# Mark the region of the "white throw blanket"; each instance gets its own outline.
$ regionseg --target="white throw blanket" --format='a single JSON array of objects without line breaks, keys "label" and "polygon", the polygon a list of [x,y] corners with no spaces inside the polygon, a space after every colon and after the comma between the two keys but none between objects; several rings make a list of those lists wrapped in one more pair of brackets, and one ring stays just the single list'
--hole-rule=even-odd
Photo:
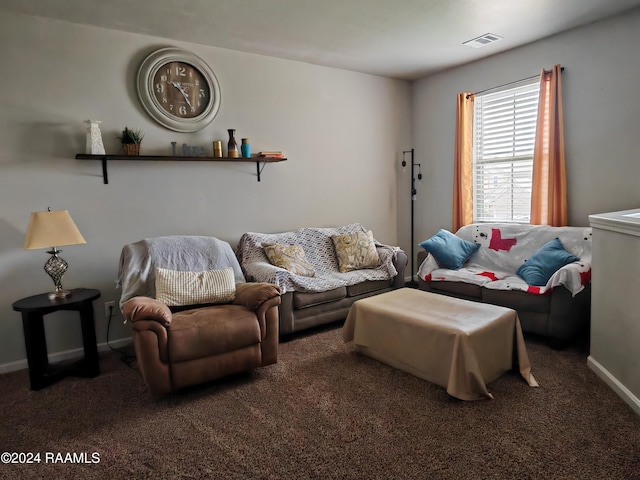
[{"label": "white throw blanket", "polygon": [[[460,238],[480,245],[480,247],[459,270],[442,269],[432,255],[428,255],[424,262],[419,266],[418,275],[423,279],[429,281],[448,281],[469,283],[496,290],[519,290],[534,294],[544,294],[561,285],[568,289],[574,296],[585,288],[591,278],[591,227],[556,227],[533,225],[488,223],[467,225],[459,229],[455,234]],[[553,274],[545,286],[530,286],[514,272],[540,247],[555,238],[559,238],[565,250],[577,256],[581,261],[572,263],[561,268]]]},{"label": "white throw blanket", "polygon": [[155,268],[161,268],[180,271],[201,271],[222,269],[228,267],[233,267],[236,284],[245,282],[245,278],[232,248],[228,243],[214,237],[198,236],[164,236],[145,239],[131,244],[125,245],[121,253],[118,280],[122,287],[120,307],[129,299],[136,296],[147,296],[155,299]]},{"label": "white throw blanket", "polygon": [[[367,232],[360,223],[345,226],[332,228],[304,228],[294,231],[274,234],[246,233],[240,239],[236,253],[247,279],[253,281],[273,283],[281,287],[284,293],[288,291],[321,292],[344,286],[354,285],[369,280],[389,280],[397,274],[393,261],[400,247],[388,246],[375,242],[381,262],[378,268],[356,270],[344,273],[339,272],[337,259],[331,236],[356,232]],[[284,269],[270,265],[262,246],[275,243],[300,245],[304,249],[305,255],[315,270],[315,277],[307,277],[293,274]]]}]

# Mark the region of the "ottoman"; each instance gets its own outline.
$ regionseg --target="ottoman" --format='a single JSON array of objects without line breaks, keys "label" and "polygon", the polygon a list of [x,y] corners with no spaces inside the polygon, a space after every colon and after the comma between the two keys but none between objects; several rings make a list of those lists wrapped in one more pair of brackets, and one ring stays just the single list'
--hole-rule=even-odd
[{"label": "ottoman", "polygon": [[532,374],[520,323],[515,310],[488,304],[479,303],[408,288],[403,288],[353,302],[343,328],[343,338],[345,342],[354,341],[358,351],[389,365],[446,388],[447,393],[462,400],[474,400],[493,397],[485,386],[507,371],[518,368],[522,376],[531,387],[539,386]]}]

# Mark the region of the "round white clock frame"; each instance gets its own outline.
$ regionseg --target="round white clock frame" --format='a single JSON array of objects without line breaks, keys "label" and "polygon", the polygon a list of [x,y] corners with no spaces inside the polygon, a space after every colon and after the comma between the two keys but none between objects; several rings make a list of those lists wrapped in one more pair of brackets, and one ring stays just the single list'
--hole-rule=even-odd
[{"label": "round white clock frame", "polygon": [[[170,47],[157,50],[145,58],[138,71],[137,82],[138,95],[144,108],[151,117],[166,128],[182,133],[200,131],[212,121],[219,111],[221,100],[219,83],[213,71],[201,58],[190,52],[177,48]],[[207,82],[209,95],[206,100],[207,104],[201,113],[194,117],[184,118],[167,112],[160,103],[155,94],[154,78],[159,69],[171,62],[182,62],[194,67]]]}]

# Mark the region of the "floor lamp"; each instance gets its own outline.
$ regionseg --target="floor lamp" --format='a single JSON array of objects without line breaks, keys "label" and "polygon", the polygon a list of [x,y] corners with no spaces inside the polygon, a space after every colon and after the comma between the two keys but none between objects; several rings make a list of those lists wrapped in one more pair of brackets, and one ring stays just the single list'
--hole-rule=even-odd
[{"label": "floor lamp", "polygon": [[414,163],[414,148],[410,150],[404,151],[402,153],[402,167],[405,168],[407,164],[406,158],[406,154],[410,154],[411,170],[411,244],[411,278],[407,286],[415,288],[418,284],[414,280],[414,244],[415,246],[414,237],[414,203],[416,199],[417,190],[416,189],[416,182],[415,167],[418,167],[417,179],[421,181],[422,177],[420,169],[421,163]]}]

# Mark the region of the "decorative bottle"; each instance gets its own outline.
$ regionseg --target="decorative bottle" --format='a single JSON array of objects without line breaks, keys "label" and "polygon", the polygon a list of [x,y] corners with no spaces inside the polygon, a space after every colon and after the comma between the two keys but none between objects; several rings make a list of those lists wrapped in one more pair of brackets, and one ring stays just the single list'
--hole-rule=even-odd
[{"label": "decorative bottle", "polygon": [[251,152],[249,140],[248,138],[242,138],[241,141],[241,149],[242,157],[245,158],[250,158],[251,156]]},{"label": "decorative bottle", "polygon": [[88,124],[87,130],[86,143],[86,154],[92,154],[105,155],[105,150],[103,144],[101,133],[99,126],[102,122],[98,120],[93,120],[89,119],[84,122]]},{"label": "decorative bottle", "polygon": [[226,156],[233,158],[237,158],[239,157],[238,146],[234,136],[235,134],[235,129],[228,129],[229,138],[228,145],[228,155]]},{"label": "decorative bottle", "polygon": [[213,149],[214,155],[213,153],[214,158],[220,158],[223,156],[222,151],[222,141],[217,140],[213,142]]}]

